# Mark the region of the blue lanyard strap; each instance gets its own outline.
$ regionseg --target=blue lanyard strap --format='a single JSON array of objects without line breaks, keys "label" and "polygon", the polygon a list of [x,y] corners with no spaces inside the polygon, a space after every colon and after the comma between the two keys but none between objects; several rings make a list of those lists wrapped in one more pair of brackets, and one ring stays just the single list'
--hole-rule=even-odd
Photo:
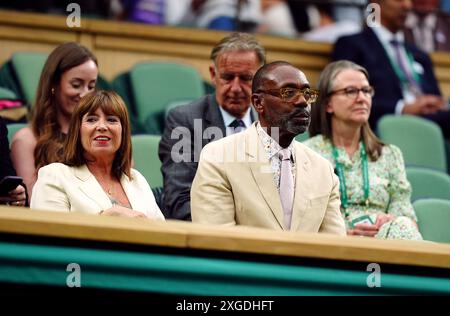
[{"label": "blue lanyard strap", "polygon": [[[342,164],[339,161],[339,154],[337,148],[332,144],[332,149],[333,155],[335,162],[337,175],[339,179],[340,183],[341,206],[344,210],[345,218],[349,215],[347,212],[348,204],[348,200],[347,191],[344,173]],[[360,151],[361,160],[362,168],[363,182],[364,202],[367,207],[369,203],[369,195],[370,189],[368,169],[368,162],[366,150],[364,142],[362,141]]]}]

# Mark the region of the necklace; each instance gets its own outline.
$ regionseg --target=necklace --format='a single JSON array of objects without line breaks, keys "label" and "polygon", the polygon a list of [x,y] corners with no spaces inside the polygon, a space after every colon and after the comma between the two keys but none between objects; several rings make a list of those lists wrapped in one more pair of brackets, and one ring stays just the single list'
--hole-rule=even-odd
[{"label": "necklace", "polygon": [[108,196],[111,197],[114,195],[114,189],[113,191],[114,183],[110,183],[109,188],[104,181],[105,180],[100,181],[99,179],[98,181],[99,183],[105,193],[107,193]]},{"label": "necklace", "polygon": [[113,185],[111,185],[106,191],[109,196],[112,196],[113,194]]},{"label": "necklace", "polygon": [[121,205],[121,204],[114,196],[113,184],[112,183],[108,189],[107,189],[102,185],[103,190],[107,193],[108,197],[110,200],[112,205]]}]

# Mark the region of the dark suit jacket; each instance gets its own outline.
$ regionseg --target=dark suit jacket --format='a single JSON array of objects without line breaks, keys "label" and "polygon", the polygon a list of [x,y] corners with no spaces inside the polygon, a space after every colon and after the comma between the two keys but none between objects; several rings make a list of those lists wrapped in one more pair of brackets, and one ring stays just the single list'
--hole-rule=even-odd
[{"label": "dark suit jacket", "polygon": [[[164,181],[164,196],[163,211],[166,217],[184,220],[191,220],[190,203],[190,193],[191,185],[197,169],[201,149],[210,142],[221,138],[226,135],[226,131],[220,110],[215,98],[215,95],[211,94],[203,97],[189,104],[180,106],[173,109],[169,112],[167,116],[163,135],[159,145],[159,157],[162,163],[161,169]],[[251,111],[252,121],[256,118],[255,113]]]},{"label": "dark suit jacket", "polygon": [[10,158],[10,151],[9,144],[7,136],[7,128],[3,119],[0,116],[0,179],[6,176],[15,176],[16,174],[14,167]]},{"label": "dark suit jacket", "polygon": [[[388,56],[377,36],[370,28],[366,28],[358,34],[346,36],[339,38],[334,47],[332,55],[332,60],[340,60],[344,59],[352,61],[366,68],[369,74],[370,79],[370,83],[375,89],[375,94],[370,119],[371,126],[375,128],[378,121],[383,115],[395,112],[395,108],[398,100],[403,99],[401,83],[392,67]],[[428,55],[417,48],[416,46],[406,43],[406,49],[410,51],[415,61],[421,64],[425,72],[421,77],[421,86],[424,93],[429,94],[440,95],[440,91],[438,85],[433,69],[432,63]]]}]

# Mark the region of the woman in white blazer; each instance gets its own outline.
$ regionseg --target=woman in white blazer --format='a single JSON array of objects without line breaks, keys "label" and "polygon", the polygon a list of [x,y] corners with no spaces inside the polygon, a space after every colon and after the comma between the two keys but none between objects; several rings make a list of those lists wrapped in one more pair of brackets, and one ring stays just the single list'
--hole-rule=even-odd
[{"label": "woman in white blazer", "polygon": [[131,168],[131,132],[128,114],[124,102],[116,93],[108,91],[95,91],[82,98],[71,119],[61,163],[53,163],[39,169],[37,182],[34,187],[31,202],[31,209],[49,210],[130,217],[145,217],[164,220],[164,216],[157,205],[150,187],[145,179],[138,171]]}]

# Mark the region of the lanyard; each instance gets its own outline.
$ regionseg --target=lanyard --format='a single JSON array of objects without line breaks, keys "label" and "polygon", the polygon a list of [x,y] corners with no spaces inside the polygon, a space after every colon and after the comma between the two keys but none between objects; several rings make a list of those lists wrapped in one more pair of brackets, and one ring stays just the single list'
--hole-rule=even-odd
[{"label": "lanyard", "polygon": [[[406,53],[410,70],[414,81],[415,81],[415,83],[419,85],[421,81],[421,79],[419,75],[415,70],[413,66],[414,62],[414,59],[411,53],[405,47],[404,49]],[[397,76],[402,83],[403,84],[408,83],[406,76],[397,63],[392,58],[388,52],[387,54],[390,62]]]},{"label": "lanyard", "polygon": [[[338,160],[339,154],[337,149],[333,144],[332,146],[333,156],[335,161],[337,174],[340,181],[340,185],[341,205],[345,212],[345,217],[349,216],[348,215],[347,211],[348,205],[348,199],[346,186],[343,168],[342,164]],[[362,142],[361,145],[360,153],[362,164],[363,186],[365,205],[368,206],[369,202],[369,190],[370,192],[368,169],[368,164],[367,155],[364,142]]]}]

